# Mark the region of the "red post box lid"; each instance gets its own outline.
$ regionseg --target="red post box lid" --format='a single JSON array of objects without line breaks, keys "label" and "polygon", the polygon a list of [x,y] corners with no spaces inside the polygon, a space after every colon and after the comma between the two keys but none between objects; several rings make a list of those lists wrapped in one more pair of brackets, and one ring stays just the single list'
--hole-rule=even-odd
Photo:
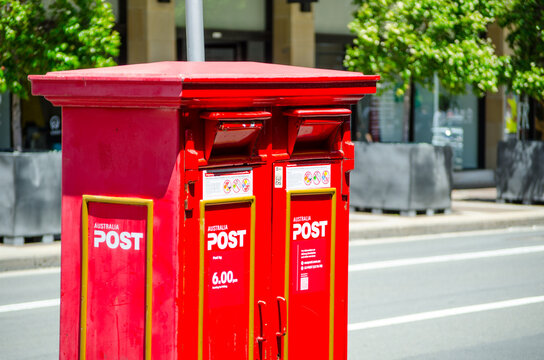
[{"label": "red post box lid", "polygon": [[50,72],[45,75],[30,75],[33,95],[43,95],[55,105],[62,106],[151,107],[166,107],[243,106],[286,105],[298,103],[314,104],[349,103],[355,102],[367,94],[375,93],[378,76],[345,71],[317,69],[283,65],[249,62],[160,62],[152,63],[118,66],[113,67]]}]

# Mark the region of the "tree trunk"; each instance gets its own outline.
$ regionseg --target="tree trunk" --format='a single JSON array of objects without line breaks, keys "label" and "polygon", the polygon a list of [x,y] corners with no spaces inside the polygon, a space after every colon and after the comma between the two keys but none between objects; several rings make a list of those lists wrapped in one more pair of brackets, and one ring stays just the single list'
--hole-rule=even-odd
[{"label": "tree trunk", "polygon": [[21,113],[21,101],[19,95],[12,94],[11,98],[12,100],[12,120],[11,118],[12,129],[13,149],[16,151],[22,151],[23,147],[22,140]]},{"label": "tree trunk", "polygon": [[412,112],[412,103],[413,83],[411,82],[409,86],[404,95],[403,108],[404,109],[403,114],[403,142],[410,142],[410,126],[412,119],[411,120]]}]

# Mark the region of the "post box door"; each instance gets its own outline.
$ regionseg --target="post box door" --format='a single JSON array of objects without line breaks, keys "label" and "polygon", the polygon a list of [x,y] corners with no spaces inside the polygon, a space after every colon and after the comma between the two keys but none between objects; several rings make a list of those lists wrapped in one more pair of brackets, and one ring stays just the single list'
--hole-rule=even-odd
[{"label": "post box door", "polygon": [[200,204],[200,229],[199,312],[198,359],[218,360],[228,358],[249,360],[254,358],[254,350],[255,254],[255,197],[253,193],[253,169],[232,171],[203,171],[204,194]]},{"label": "post box door", "polygon": [[278,318],[276,338],[278,359],[295,359],[332,360],[334,347],[335,286],[336,190],[339,180],[340,167],[338,163],[307,165],[281,164],[276,163],[274,167],[273,230],[273,260],[274,288],[278,312]]},{"label": "post box door", "polygon": [[153,201],[144,199],[84,195],[82,214],[82,250],[80,324],[80,350],[79,359],[100,359],[119,358],[119,354],[123,354],[125,359],[151,359],[152,267],[153,231]]}]

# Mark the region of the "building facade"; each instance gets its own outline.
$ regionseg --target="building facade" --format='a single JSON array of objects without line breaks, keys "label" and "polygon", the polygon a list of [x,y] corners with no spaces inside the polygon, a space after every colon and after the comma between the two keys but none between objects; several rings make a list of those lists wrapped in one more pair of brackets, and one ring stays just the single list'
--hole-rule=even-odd
[{"label": "building facade", "polygon": [[[412,102],[414,114],[411,121],[405,121],[405,101],[395,96],[394,91],[388,91],[379,96],[367,97],[354,110],[353,139],[359,141],[402,142],[423,142],[438,145],[450,145],[454,152],[454,169],[495,169],[497,142],[522,131],[527,139],[542,139],[543,130],[542,111],[535,103],[529,112],[527,125],[513,128],[508,123],[516,120],[520,113],[516,98],[502,91],[479,99],[468,89],[465,95],[453,96],[438,87],[432,90],[416,86]],[[207,61],[255,61],[334,69],[341,69],[346,46],[351,43],[353,37],[347,27],[356,8],[349,0],[318,0],[309,7],[310,11],[302,11],[302,5],[284,0],[203,0],[205,36],[205,55]],[[123,64],[186,59],[185,0],[110,0],[117,20],[117,30],[121,33],[122,45],[118,63]],[[22,125],[24,150],[60,149],[60,113],[41,99],[32,98],[23,103]],[[11,146],[9,95],[3,94],[0,98],[0,149],[9,150]],[[500,54],[507,52],[502,29],[495,26],[488,31]]]}]

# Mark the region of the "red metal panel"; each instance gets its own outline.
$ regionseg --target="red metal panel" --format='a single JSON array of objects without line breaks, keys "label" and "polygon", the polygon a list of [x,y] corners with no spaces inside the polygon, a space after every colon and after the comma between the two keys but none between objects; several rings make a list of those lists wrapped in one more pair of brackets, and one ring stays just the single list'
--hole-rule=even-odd
[{"label": "red metal panel", "polygon": [[292,195],[290,213],[290,266],[288,304],[287,335],[288,343],[288,358],[293,359],[307,358],[316,360],[321,359],[330,359],[329,352],[332,343],[330,338],[332,323],[330,323],[331,297],[330,288],[332,279],[331,269],[331,231],[334,226],[331,211],[331,195]]},{"label": "red metal panel", "polygon": [[[80,283],[82,264],[82,195],[147,198],[153,201],[153,258],[151,359],[277,359],[347,359],[347,269],[349,202],[349,172],[353,164],[347,105],[374,91],[378,77],[346,72],[254,63],[199,63],[165,62],[109,68],[69,71],[31,77],[34,94],[42,94],[63,108],[63,200],[61,300],[61,360],[78,358],[79,308],[84,284]],[[109,255],[90,246],[88,325],[89,342],[88,358],[140,358],[142,347],[142,293],[142,259],[128,256],[107,260]],[[253,201],[230,204],[208,201],[201,210],[203,170],[243,167],[253,171]],[[209,249],[204,242],[213,231],[238,231],[249,226],[255,233],[255,245],[242,249]],[[331,173],[327,184],[323,167],[314,169],[304,178],[323,194],[290,192],[286,188],[286,166],[324,166]],[[91,224],[104,212],[115,225],[134,227],[142,226],[126,220],[130,211],[90,206]],[[307,239],[295,239],[293,233],[303,228],[306,220],[319,223]],[[96,269],[98,262],[108,275],[118,270],[123,277],[108,278]],[[113,307],[129,292],[134,301]],[[111,342],[114,338],[132,341],[133,347]],[[119,318],[123,327],[106,326]],[[94,295],[101,290],[108,293],[102,297]],[[331,220],[330,228],[319,224]],[[332,226],[334,216],[339,226]],[[110,309],[102,313],[97,307]],[[101,332],[109,336],[102,341]],[[251,211],[256,213],[251,224]]]},{"label": "red metal panel", "polygon": [[[227,337],[241,339],[235,332],[241,321],[249,331],[246,338],[252,337],[252,343],[246,343],[247,348],[242,356],[247,356],[251,344],[253,348],[254,359],[271,359],[271,347],[275,335],[268,333],[271,328],[267,325],[276,315],[270,297],[270,240],[271,228],[270,219],[271,209],[269,200],[270,194],[270,167],[257,165],[252,167],[254,183],[253,190],[255,212],[254,277],[254,301],[238,307],[235,312],[227,306],[222,310],[208,307],[202,302],[203,316],[198,317],[199,297],[194,295],[201,289],[197,270],[201,264],[206,268],[210,267],[205,256],[199,263],[200,243],[194,241],[200,235],[206,240],[203,231],[208,228],[199,223],[202,217],[207,224],[214,216],[213,211],[224,210],[221,216],[217,217],[218,224],[230,226],[232,215],[236,215],[238,205],[243,215],[249,203],[245,201],[237,205],[226,205],[207,203],[205,212],[200,212],[199,201],[204,198],[210,200],[203,195],[202,170],[193,190],[188,193],[189,209],[196,199],[197,207],[192,209],[192,215],[186,219],[182,246],[183,252],[182,265],[184,282],[182,299],[183,303],[180,319],[179,348],[180,357],[188,359],[208,359],[206,352],[213,352],[211,356],[222,358],[232,355],[232,347],[226,349],[226,342],[215,340],[209,343],[206,337],[207,331],[211,336],[219,332],[221,339]],[[203,280],[203,297],[208,297],[208,289],[206,285],[210,280],[213,285],[213,272],[208,271]],[[244,174],[248,172],[227,168],[213,169],[222,175],[235,174]],[[202,318],[203,336],[200,348],[197,329]],[[258,337],[262,335],[268,340],[264,342],[263,352],[259,352]],[[247,321],[251,313],[253,307],[253,328],[248,328]],[[205,315],[207,310],[218,311],[218,315]],[[221,322],[220,316],[235,317]],[[215,347],[222,352],[222,356],[214,351]],[[266,303],[266,305],[257,306],[258,301]],[[220,199],[219,204],[230,199]],[[219,251],[230,251],[229,247]],[[234,194],[234,187],[228,194]],[[242,189],[236,195],[244,194]],[[203,247],[202,254],[208,248]],[[246,280],[250,273],[246,272]],[[263,334],[259,331],[263,326]]]},{"label": "red metal panel", "polygon": [[[62,215],[61,230],[63,242],[61,249],[61,278],[60,331],[60,339],[59,360],[78,359],[79,353],[80,319],[81,284],[80,280],[81,252],[80,240],[81,236],[81,220],[82,198],[74,196],[67,196],[63,194],[62,199]],[[66,177],[63,177],[63,183],[66,183]]]},{"label": "red metal panel", "polygon": [[[187,106],[216,106],[227,107],[246,102],[246,106],[279,105],[295,99],[300,104],[308,105],[320,103],[324,104],[341,101],[347,102],[354,101],[366,94],[375,93],[378,76],[367,76],[360,73],[248,62],[209,62],[205,63],[183,62],[164,62],[149,64],[127,65],[121,67],[54,72],[43,76],[30,76],[34,95],[44,95],[56,105],[120,107],[171,107],[178,108],[182,105]],[[315,97],[326,97],[326,103],[321,100],[315,101]]]},{"label": "red metal panel", "polygon": [[[305,81],[322,83],[323,87],[332,82],[346,82],[363,79],[371,81],[379,81],[379,75],[365,75],[355,72],[309,68],[274,64],[269,64],[254,62],[166,62],[139,64],[112,67],[52,72],[45,75],[31,75],[31,81],[49,79],[83,81],[91,79],[98,81],[130,82],[148,84],[161,81],[165,82],[192,83],[227,83],[232,82],[238,84],[260,84],[264,82],[289,83],[299,83]],[[61,88],[56,92],[63,93]]]},{"label": "red metal panel", "polygon": [[247,202],[233,204],[207,205],[204,216],[204,275],[203,328],[202,359],[219,360],[223,359],[227,353],[232,359],[250,359],[250,346],[253,340],[253,315],[249,312],[254,296],[254,286],[251,282],[254,271],[252,267],[251,249],[254,245],[251,238],[252,224],[252,217],[251,204]]},{"label": "red metal panel", "polygon": [[[277,162],[273,165],[276,179],[273,194],[273,241],[272,245],[273,293],[281,298],[286,298],[286,308],[282,311],[282,300],[277,305],[283,328],[276,320],[271,324],[278,334],[278,341],[273,344],[273,350],[283,359],[346,359],[346,352],[342,344],[347,344],[347,253],[348,231],[346,226],[336,226],[338,219],[346,220],[349,207],[344,207],[339,192],[342,174],[340,161],[326,162],[301,162]],[[297,174],[297,183],[290,182],[289,173]]]},{"label": "red metal panel", "polygon": [[177,255],[178,249],[180,206],[180,163],[183,164],[183,152],[179,153],[179,119],[177,110],[141,109],[63,108],[63,196],[61,298],[60,359],[67,360],[77,359],[79,351],[81,286],[81,224],[82,198],[83,194],[147,198],[154,200],[154,238],[170,240],[154,242],[153,257],[153,323],[159,326],[152,334],[152,358],[171,359],[177,357],[176,346],[177,309],[180,279],[176,276],[178,265]]}]

